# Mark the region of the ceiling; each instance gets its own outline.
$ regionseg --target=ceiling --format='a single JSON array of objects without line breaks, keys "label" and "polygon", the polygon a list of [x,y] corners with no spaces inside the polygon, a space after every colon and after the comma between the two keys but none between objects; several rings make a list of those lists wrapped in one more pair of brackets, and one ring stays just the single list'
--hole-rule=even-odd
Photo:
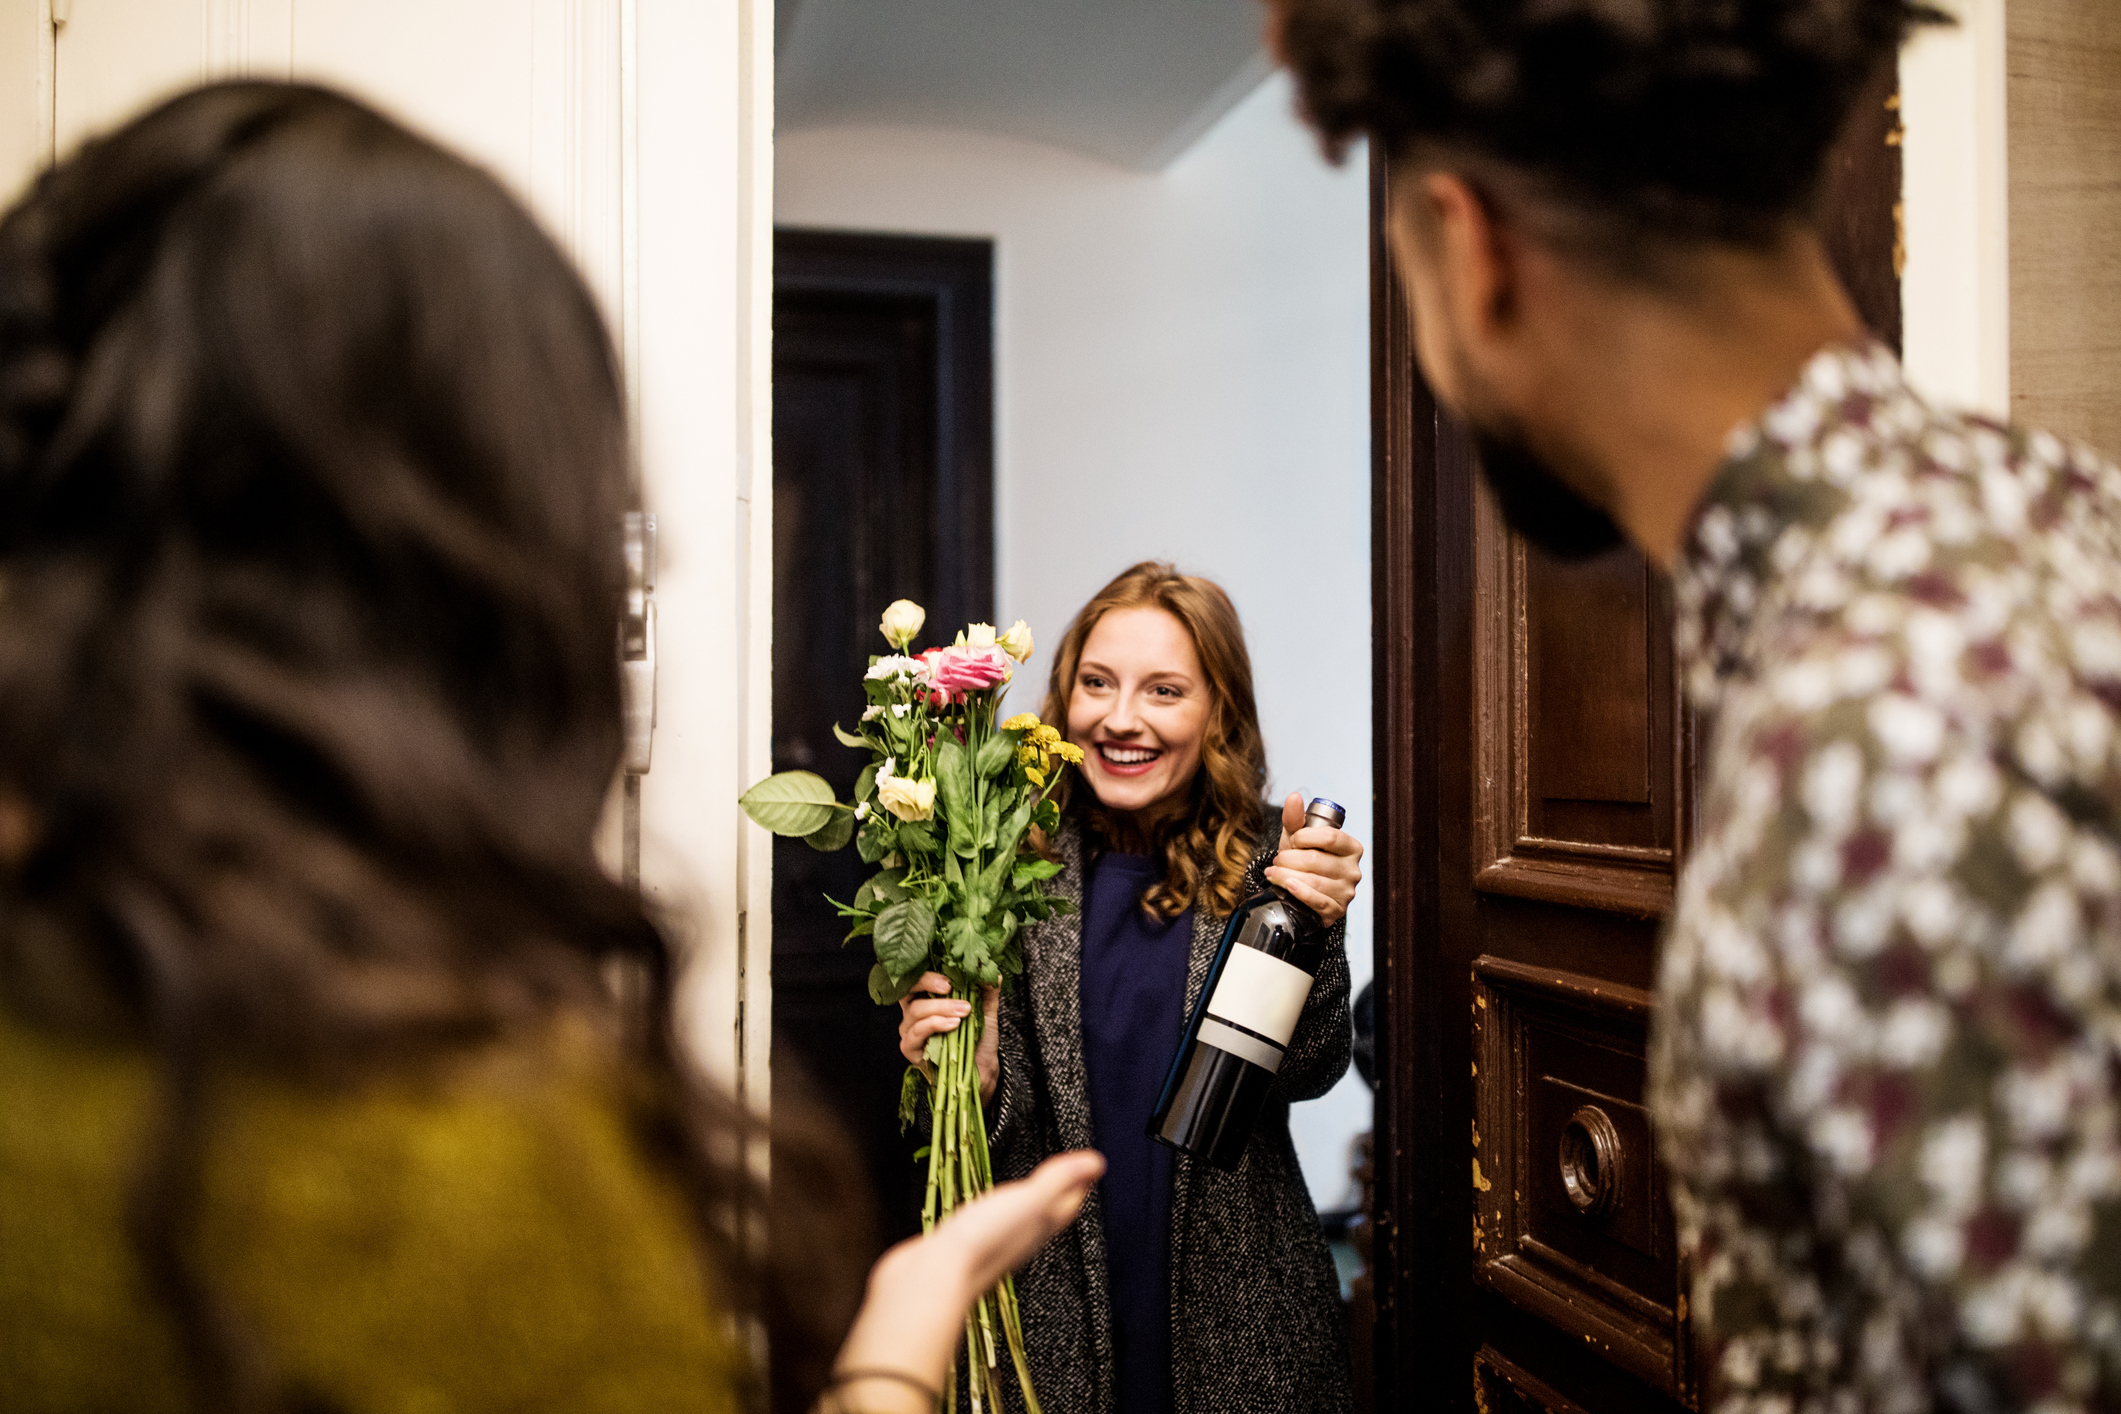
[{"label": "ceiling", "polygon": [[1158,170],[1174,160],[1271,71],[1260,41],[1264,10],[1260,0],[778,0],[776,126],[782,132],[837,125],[920,125],[1008,135],[1067,148],[1129,169]]}]

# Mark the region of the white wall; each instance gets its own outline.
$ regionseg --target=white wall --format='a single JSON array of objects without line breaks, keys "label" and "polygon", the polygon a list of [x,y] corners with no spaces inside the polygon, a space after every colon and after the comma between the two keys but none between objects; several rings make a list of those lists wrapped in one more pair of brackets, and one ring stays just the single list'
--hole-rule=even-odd
[{"label": "white wall", "polygon": [[[1286,79],[1269,80],[1162,174],[1142,174],[1014,139],[915,129],[844,128],[786,134],[778,141],[775,216],[783,224],[994,238],[997,252],[997,599],[1002,622],[1021,616],[1051,646],[1076,609],[1120,568],[1152,556],[1218,579],[1233,596],[1248,629],[1275,787],[1329,795],[1348,806],[1352,831],[1370,838],[1369,424],[1367,183],[1361,154],[1332,170],[1292,113]],[[1369,1125],[1369,1094],[1352,1074],[1330,1097],[1295,1110],[1294,1129],[1315,1196],[1329,1206],[1348,1200],[1347,1141]],[[1358,990],[1372,972],[1368,893],[1350,918],[1350,963]],[[1027,676],[1042,680],[1049,664],[1042,653]],[[1035,708],[1039,689],[1026,683],[1022,705]]]}]

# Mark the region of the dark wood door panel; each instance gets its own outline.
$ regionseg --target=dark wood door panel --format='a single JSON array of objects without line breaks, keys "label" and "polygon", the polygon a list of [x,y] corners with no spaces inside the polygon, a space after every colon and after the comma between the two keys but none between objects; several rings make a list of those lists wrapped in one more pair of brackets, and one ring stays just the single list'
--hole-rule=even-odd
[{"label": "dark wood door panel", "polygon": [[1588,1414],[1583,1408],[1491,1347],[1484,1347],[1475,1358],[1475,1404],[1482,1414]]},{"label": "dark wood door panel", "polygon": [[1687,1397],[1686,1326],[1670,1205],[1644,1098],[1649,992],[1607,979],[1485,955],[1474,962],[1475,1279],[1532,1314],[1579,1335],[1615,1363],[1676,1398]]},{"label": "dark wood door panel", "polygon": [[1474,886],[1481,891],[1654,918],[1667,910],[1684,830],[1691,724],[1682,710],[1671,668],[1669,591],[1637,551],[1626,547],[1579,565],[1551,561],[1508,531],[1485,488],[1474,488],[1473,603],[1475,801],[1472,806],[1480,843]]}]

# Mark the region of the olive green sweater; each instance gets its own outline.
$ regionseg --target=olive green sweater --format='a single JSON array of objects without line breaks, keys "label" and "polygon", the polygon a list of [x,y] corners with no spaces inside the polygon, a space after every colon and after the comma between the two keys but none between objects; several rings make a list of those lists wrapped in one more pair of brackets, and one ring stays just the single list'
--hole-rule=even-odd
[{"label": "olive green sweater", "polygon": [[[469,1414],[473,1411],[723,1411],[735,1408],[728,1340],[704,1287],[681,1197],[629,1142],[611,1069],[587,1040],[562,1034],[535,1045],[495,1048],[437,1078],[396,1077],[338,1089],[239,1074],[217,1081],[197,1233],[198,1266],[286,1387],[314,1393],[348,1414]],[[0,1007],[0,1405],[10,1411],[187,1410],[192,1401],[169,1318],[148,1295],[124,1230],[124,1209],[158,1082],[142,1048],[82,1041],[25,1026]]]}]

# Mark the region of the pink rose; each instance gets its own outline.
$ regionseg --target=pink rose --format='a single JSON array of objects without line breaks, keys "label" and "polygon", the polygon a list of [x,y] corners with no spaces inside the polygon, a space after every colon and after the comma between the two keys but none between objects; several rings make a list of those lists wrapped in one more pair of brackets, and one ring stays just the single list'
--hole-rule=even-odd
[{"label": "pink rose", "polygon": [[995,645],[956,645],[929,650],[921,656],[928,666],[929,683],[936,691],[953,695],[968,691],[989,689],[1007,681],[1011,674],[1011,662],[1005,650]]}]

